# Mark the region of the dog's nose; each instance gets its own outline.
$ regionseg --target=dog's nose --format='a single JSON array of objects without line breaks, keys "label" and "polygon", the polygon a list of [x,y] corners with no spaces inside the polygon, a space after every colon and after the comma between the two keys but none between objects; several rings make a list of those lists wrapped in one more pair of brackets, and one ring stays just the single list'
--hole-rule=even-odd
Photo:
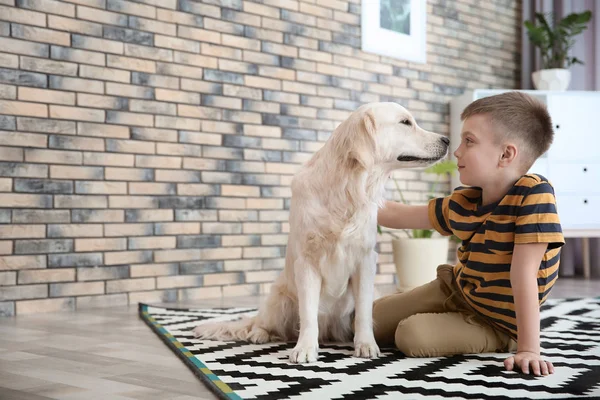
[{"label": "dog's nose", "polygon": [[442,137],[441,140],[447,147],[450,143],[450,142],[449,138],[445,137]]}]

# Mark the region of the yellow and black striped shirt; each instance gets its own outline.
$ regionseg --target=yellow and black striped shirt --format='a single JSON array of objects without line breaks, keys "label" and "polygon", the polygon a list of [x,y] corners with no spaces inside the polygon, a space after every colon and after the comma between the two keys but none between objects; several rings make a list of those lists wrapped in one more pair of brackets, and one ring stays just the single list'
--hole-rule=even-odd
[{"label": "yellow and black striped shirt", "polygon": [[493,204],[481,205],[481,189],[474,187],[459,187],[448,197],[432,199],[429,203],[429,217],[435,229],[442,235],[454,235],[461,239],[462,243],[457,252],[458,262],[454,268],[454,278],[468,304],[498,328],[516,339],[517,331],[514,302],[510,280],[510,271],[514,244],[535,243],[549,243],[540,265],[537,277],[540,305],[545,301],[558,276],[560,252],[564,239],[557,211],[553,187],[543,176],[532,174],[522,176],[502,199]]}]

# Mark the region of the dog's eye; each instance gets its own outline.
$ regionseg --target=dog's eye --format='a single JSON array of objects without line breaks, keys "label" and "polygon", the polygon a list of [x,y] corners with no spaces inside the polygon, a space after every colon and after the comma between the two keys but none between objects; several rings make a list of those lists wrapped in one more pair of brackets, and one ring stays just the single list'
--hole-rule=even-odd
[{"label": "dog's eye", "polygon": [[403,119],[405,120],[401,120],[400,123],[405,125],[410,126],[412,125],[411,121],[408,119]]}]

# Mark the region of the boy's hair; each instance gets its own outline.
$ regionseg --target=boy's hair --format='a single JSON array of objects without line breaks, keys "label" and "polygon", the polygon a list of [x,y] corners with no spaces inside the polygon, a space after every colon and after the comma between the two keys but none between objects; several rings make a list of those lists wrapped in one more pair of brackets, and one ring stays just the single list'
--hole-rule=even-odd
[{"label": "boy's hair", "polygon": [[524,172],[528,170],[538,157],[545,153],[549,148],[553,140],[554,133],[551,118],[545,105],[533,97],[522,92],[513,91],[479,99],[466,106],[461,115],[461,121],[475,115],[485,114],[489,116],[499,135],[496,139],[500,142],[507,140],[516,140],[524,147],[521,148]]}]

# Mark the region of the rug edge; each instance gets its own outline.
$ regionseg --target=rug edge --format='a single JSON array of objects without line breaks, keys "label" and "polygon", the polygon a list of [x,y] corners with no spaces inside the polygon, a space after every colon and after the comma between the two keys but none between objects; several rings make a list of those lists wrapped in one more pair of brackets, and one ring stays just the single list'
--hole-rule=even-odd
[{"label": "rug edge", "polygon": [[[176,354],[192,372],[195,375],[203,382],[207,388],[221,399],[226,400],[230,400],[233,398],[240,399],[242,398],[233,391],[231,393],[236,397],[229,396],[220,388],[205,374],[195,365],[190,360],[178,347],[163,334],[162,334],[158,328],[163,328],[160,324],[151,322],[144,313],[148,307],[164,308],[165,307],[154,306],[143,303],[138,303],[138,316],[143,320],[168,348]],[[227,385],[219,379],[217,380],[224,385]]]}]

